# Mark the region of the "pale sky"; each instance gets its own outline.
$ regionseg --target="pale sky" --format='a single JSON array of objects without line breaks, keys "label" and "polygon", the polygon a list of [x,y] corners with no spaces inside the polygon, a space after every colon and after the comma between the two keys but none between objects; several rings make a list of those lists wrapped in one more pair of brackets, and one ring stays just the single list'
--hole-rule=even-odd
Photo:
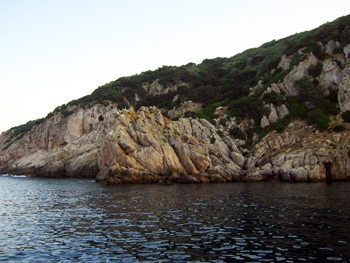
[{"label": "pale sky", "polygon": [[229,57],[248,48],[259,46],[265,42],[314,28],[324,23],[350,13],[350,6],[348,0],[301,0],[285,1],[279,0],[111,0],[0,0],[0,132],[33,119],[44,117],[57,106],[91,93],[97,87],[125,75],[130,75],[165,65],[181,65],[191,62],[200,63],[204,58]]}]

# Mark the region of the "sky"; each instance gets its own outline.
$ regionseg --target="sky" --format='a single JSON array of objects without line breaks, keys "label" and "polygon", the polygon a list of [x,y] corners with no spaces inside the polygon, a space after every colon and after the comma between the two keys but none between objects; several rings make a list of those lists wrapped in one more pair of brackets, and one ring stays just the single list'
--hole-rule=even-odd
[{"label": "sky", "polygon": [[0,0],[0,132],[34,119],[44,117],[56,107],[88,94],[99,86],[123,76],[131,75],[166,65],[182,65],[191,62],[199,63],[205,58],[229,57],[246,49],[299,32],[312,29],[324,23],[350,13],[349,3],[345,0],[301,0],[176,0],[15,0]]}]

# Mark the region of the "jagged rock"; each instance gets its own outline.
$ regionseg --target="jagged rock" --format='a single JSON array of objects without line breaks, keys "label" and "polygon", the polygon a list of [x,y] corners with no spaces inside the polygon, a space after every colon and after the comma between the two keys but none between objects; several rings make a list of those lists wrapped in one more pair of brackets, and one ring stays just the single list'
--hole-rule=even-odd
[{"label": "jagged rock", "polygon": [[287,57],[286,55],[283,55],[279,64],[278,67],[284,70],[288,70],[290,67],[290,66],[292,59],[291,57]]},{"label": "jagged rock", "polygon": [[174,85],[169,86],[165,87],[160,83],[158,79],[150,83],[144,83],[143,85],[143,89],[146,91],[148,95],[155,96],[162,95],[170,93],[174,93],[179,89],[177,88],[183,87],[187,88],[190,86],[186,83],[182,82],[177,83]]},{"label": "jagged rock", "polygon": [[341,111],[344,112],[350,110],[350,65],[349,63],[343,71],[342,70],[342,75],[341,80],[339,85],[338,100],[339,106]]},{"label": "jagged rock", "polygon": [[279,106],[278,105],[277,110],[279,119],[283,119],[284,118],[288,115],[289,115],[289,111],[285,104],[283,104]]},{"label": "jagged rock", "polygon": [[334,54],[333,53],[333,52],[335,49],[340,47],[340,43],[337,41],[331,40],[326,44],[325,51],[328,55]]},{"label": "jagged rock", "polygon": [[195,113],[199,112],[202,106],[200,103],[196,103],[191,101],[185,101],[187,102],[183,102],[179,107],[173,109],[168,112],[168,117],[172,118],[172,119],[181,117],[185,115],[187,113]]},{"label": "jagged rock", "polygon": [[270,125],[268,118],[264,115],[261,120],[261,124],[260,124],[262,128],[264,128]]},{"label": "jagged rock", "polygon": [[281,94],[280,84],[282,83],[277,84],[273,83],[271,86],[271,91],[273,91],[278,94]]},{"label": "jagged rock", "polygon": [[312,65],[316,65],[318,61],[318,60],[312,53],[308,55],[307,59],[301,62],[285,77],[283,81],[285,89],[286,89],[287,95],[292,96],[297,96],[298,94],[298,90],[295,86],[295,81],[302,79],[304,77],[308,76],[308,68]]},{"label": "jagged rock", "polygon": [[319,83],[321,87],[324,90],[330,87],[334,87],[337,88],[340,82],[342,73],[340,69],[335,61],[331,59],[326,59],[323,63],[323,69],[321,74],[319,77]]},{"label": "jagged rock", "polygon": [[244,157],[241,153],[237,152],[232,152],[231,154],[231,158],[235,164],[236,164],[242,168],[243,168],[245,162],[245,158]]},{"label": "jagged rock", "polygon": [[228,107],[224,107],[220,106],[221,107],[218,107],[215,109],[214,116],[217,117],[221,118],[224,117]]},{"label": "jagged rock", "polygon": [[349,58],[350,56],[350,44],[349,44],[345,46],[343,50],[346,58]]},{"label": "jagged rock", "polygon": [[[0,170],[12,173],[23,173],[31,175],[42,176],[94,177],[98,174],[97,179],[109,183],[156,183],[168,181],[197,183],[202,182],[226,182],[240,179],[244,162],[244,158],[232,140],[218,135],[214,126],[206,120],[200,120],[184,118],[174,122],[164,117],[159,109],[153,108],[142,108],[136,113],[133,109],[118,111],[115,106],[95,106],[89,109],[78,109],[68,117],[54,116],[35,127],[32,131],[0,153]],[[0,135],[0,144],[7,140],[7,135]],[[94,125],[94,129],[89,129],[90,125]]]},{"label": "jagged rock", "polygon": [[276,109],[272,103],[270,106],[270,113],[268,117],[268,120],[270,124],[276,123],[278,120],[279,119],[278,116]]},{"label": "jagged rock", "polygon": [[349,155],[350,151],[350,132],[345,132],[340,134],[335,138],[326,133],[322,133],[314,134],[313,129],[296,121],[293,126],[289,127],[281,134],[275,133],[271,133],[257,144],[252,151],[252,154],[250,158],[256,166],[249,171],[251,177],[256,172],[267,175],[272,174],[281,180],[293,182],[314,182],[323,181],[329,178],[336,180],[350,180],[350,175],[346,170],[350,165],[350,159]]}]

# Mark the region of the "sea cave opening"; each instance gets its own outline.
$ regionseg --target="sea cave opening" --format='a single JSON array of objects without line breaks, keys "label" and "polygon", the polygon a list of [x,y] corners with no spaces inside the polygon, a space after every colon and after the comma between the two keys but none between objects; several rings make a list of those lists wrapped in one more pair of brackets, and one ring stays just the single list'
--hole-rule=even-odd
[{"label": "sea cave opening", "polygon": [[330,162],[325,162],[324,164],[326,175],[326,181],[327,183],[331,183],[332,181],[332,173],[331,171],[332,167],[332,163]]}]

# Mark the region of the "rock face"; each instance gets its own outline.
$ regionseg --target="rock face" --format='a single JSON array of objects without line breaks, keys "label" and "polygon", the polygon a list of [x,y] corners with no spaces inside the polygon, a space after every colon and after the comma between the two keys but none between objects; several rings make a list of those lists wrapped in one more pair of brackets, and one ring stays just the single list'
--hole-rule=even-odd
[{"label": "rock face", "polygon": [[[315,134],[314,129],[301,122],[295,122],[283,133],[272,132],[255,145],[249,156],[244,157],[243,152],[229,136],[220,136],[214,126],[206,120],[185,118],[174,122],[163,116],[159,109],[142,107],[139,111],[130,110],[118,110],[115,105],[104,106],[97,105],[88,109],[78,109],[69,116],[55,115],[33,128],[31,132],[1,151],[0,156],[0,171],[4,173],[23,174],[48,177],[90,177],[109,184],[130,183],[164,183],[168,182],[191,183],[209,183],[241,181],[260,181],[273,179],[294,182],[311,182],[328,180],[350,180],[350,132],[344,132],[340,134],[322,133]],[[3,146],[10,139],[6,133],[0,136],[0,142]]]},{"label": "rock face", "polygon": [[[241,168],[244,158],[240,153],[235,144],[230,138],[223,138],[218,135],[214,126],[205,120],[187,119],[172,121],[164,117],[158,108],[141,108],[137,113],[133,109],[120,111],[113,105],[106,107],[97,105],[89,109],[79,109],[66,118],[59,114],[48,119],[43,123],[35,127],[31,132],[0,152],[0,171],[5,173],[24,174],[37,176],[80,177],[94,177],[98,174],[97,179],[110,183],[134,183],[175,181],[180,182],[217,182],[236,181],[240,180],[243,173]],[[2,134],[0,142],[3,146],[9,138],[7,134]]]},{"label": "rock face", "polygon": [[344,69],[342,73],[342,77],[340,82],[338,95],[338,99],[340,110],[343,112],[350,110],[350,64],[347,64],[345,69]]},{"label": "rock face", "polygon": [[187,119],[181,119],[177,121],[171,121],[163,116],[157,108],[142,108],[137,113],[133,111],[126,111],[117,118],[115,127],[107,134],[106,139],[102,146],[99,161],[100,172],[96,179],[111,183],[126,183],[130,182],[145,183],[153,183],[174,181],[179,182],[218,182],[237,181],[241,180],[242,173],[241,166],[243,157],[231,139],[219,137],[214,126],[205,120]]},{"label": "rock face", "polygon": [[[110,184],[129,183],[165,183],[169,182],[190,183],[279,180],[291,182],[315,182],[329,180],[350,180],[350,125],[342,113],[350,110],[350,46],[334,41],[318,45],[320,50],[324,52],[324,56],[316,56],[306,48],[299,49],[298,53],[288,56],[283,56],[277,69],[273,69],[252,88],[248,96],[256,96],[247,100],[248,107],[242,111],[234,108],[234,103],[223,93],[219,101],[211,97],[214,102],[209,104],[189,101],[187,97],[193,87],[177,78],[170,82],[157,79],[140,84],[139,96],[135,91],[130,92],[139,110],[135,111],[128,100],[124,97],[129,109],[120,110],[117,104],[105,101],[103,105],[90,103],[81,108],[77,105],[66,108],[58,108],[59,112],[34,125],[16,127],[0,135],[0,173],[25,174],[34,176],[53,177],[86,177]],[[318,115],[304,114],[307,109],[312,113],[321,113],[322,122],[327,122],[328,132],[318,132],[315,127],[322,129],[318,122],[313,122]],[[163,109],[140,106],[149,104],[159,98],[163,100]],[[201,111],[213,121],[214,125],[203,119],[192,118]],[[304,89],[295,82],[302,79],[310,85]],[[142,104],[142,96],[152,97],[150,103]],[[305,109],[293,102],[300,99],[305,105]],[[307,121],[315,126],[308,126]],[[323,103],[316,103],[316,99]]]},{"label": "rock face", "polygon": [[295,81],[299,80],[308,75],[308,68],[312,65],[316,65],[318,61],[318,60],[312,53],[307,55],[309,56],[308,57],[297,65],[283,80],[284,86],[286,90],[287,95],[291,96],[295,96],[298,95],[298,90],[295,86]]},{"label": "rock face", "polygon": [[96,105],[86,110],[78,109],[67,118],[60,114],[55,115],[45,121],[41,124],[34,127],[31,132],[27,134],[22,138],[17,140],[12,144],[8,146],[9,134],[5,133],[0,136],[0,145],[2,149],[0,153],[0,171],[7,173],[54,177],[95,177],[99,169],[97,161],[100,147],[104,139],[106,131],[111,128],[114,124],[117,112],[116,105],[104,106],[100,105]]},{"label": "rock face", "polygon": [[266,179],[278,179],[283,181],[298,182],[314,182],[330,180],[350,180],[350,132],[344,132],[339,134],[319,133],[315,134],[314,129],[306,125],[302,122],[296,122],[281,134],[273,132],[268,135],[255,146],[250,157],[250,163],[255,164],[251,167],[250,176],[254,178],[260,175]]},{"label": "rock face", "polygon": [[202,106],[200,103],[197,103],[189,101],[185,101],[178,107],[171,110],[166,114],[172,119],[178,118],[183,116],[186,114],[191,113],[195,113],[199,112]]},{"label": "rock face", "polygon": [[180,82],[174,85],[164,87],[159,81],[158,79],[150,83],[145,83],[143,84],[143,88],[147,93],[149,95],[153,96],[157,96],[176,92],[180,87],[184,88],[188,88],[190,86],[186,83]]}]

